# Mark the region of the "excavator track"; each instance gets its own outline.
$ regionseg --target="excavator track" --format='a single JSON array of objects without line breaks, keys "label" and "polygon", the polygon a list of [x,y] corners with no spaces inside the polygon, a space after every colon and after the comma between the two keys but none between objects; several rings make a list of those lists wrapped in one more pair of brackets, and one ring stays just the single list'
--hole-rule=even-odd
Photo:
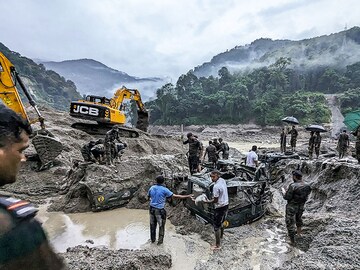
[{"label": "excavator track", "polygon": [[[71,125],[71,127],[76,129],[81,130],[91,135],[106,135],[106,133],[114,126],[112,125],[100,124],[84,123],[78,122],[80,123],[75,123]],[[119,127],[119,135],[122,137],[132,138],[136,138],[140,136],[139,132],[136,130],[132,128],[123,127]]]}]

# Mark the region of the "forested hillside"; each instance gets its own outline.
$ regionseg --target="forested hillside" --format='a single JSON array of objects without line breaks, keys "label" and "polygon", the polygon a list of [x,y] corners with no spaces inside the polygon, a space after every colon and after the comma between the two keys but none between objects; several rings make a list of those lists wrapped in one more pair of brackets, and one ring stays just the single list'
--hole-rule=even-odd
[{"label": "forested hillside", "polygon": [[274,64],[247,72],[231,74],[225,66],[218,71],[218,77],[197,77],[191,71],[179,78],[176,85],[168,84],[157,90],[157,98],[147,104],[151,111],[151,123],[169,125],[182,123],[188,125],[192,124],[247,123],[252,122],[263,125],[274,124],[280,124],[283,116],[295,116],[304,124],[330,122],[330,112],[327,106],[324,94],[332,93],[343,94],[339,97],[341,104],[341,110],[345,112],[360,107],[360,62],[347,66],[345,71],[326,67],[310,71],[301,71],[288,68],[291,63],[291,58],[279,58]]},{"label": "forested hillside", "polygon": [[[186,74],[181,75],[175,85],[167,84],[157,90],[157,98],[146,105],[151,109],[151,123],[169,125],[182,123],[188,125],[192,124],[247,123],[251,122],[263,125],[274,124],[281,124],[281,119],[285,116],[296,116],[302,124],[319,123],[325,123],[330,121],[330,113],[324,94],[337,94],[342,113],[360,108],[360,27],[354,28],[327,36],[323,36],[299,41],[260,39],[247,46],[240,46],[216,56],[209,62],[197,67]],[[214,75],[214,68],[218,68]]]},{"label": "forested hillside", "polygon": [[[71,100],[79,99],[81,96],[77,91],[75,84],[71,80],[66,80],[57,73],[51,70],[46,70],[43,64],[37,64],[32,60],[10,50],[0,42],[0,50],[13,64],[20,75],[29,91],[32,93],[33,97],[38,104],[45,104],[58,109],[68,111]],[[19,92],[22,97],[24,96],[21,90],[19,88]],[[26,101],[26,97],[22,100]]]}]

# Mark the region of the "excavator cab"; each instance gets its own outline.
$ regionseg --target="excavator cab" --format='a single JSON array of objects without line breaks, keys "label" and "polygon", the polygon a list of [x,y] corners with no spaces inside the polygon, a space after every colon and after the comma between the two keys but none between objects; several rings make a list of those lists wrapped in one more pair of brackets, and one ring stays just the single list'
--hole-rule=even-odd
[{"label": "excavator cab", "polygon": [[[147,111],[141,99],[140,92],[136,89],[129,89],[124,86],[115,92],[114,96],[111,98],[89,95],[85,99],[71,102],[70,109],[70,116],[84,120],[88,120],[97,122],[97,124],[79,122],[72,124],[72,127],[78,129],[82,130],[92,135],[105,135],[108,130],[110,130],[113,125],[120,125],[119,132],[121,137],[131,137],[129,138],[139,137],[139,130],[146,132],[149,124],[148,120],[149,116]],[[137,108],[137,116],[136,129],[129,127],[125,127],[127,119],[125,112],[125,107],[124,100],[131,100],[136,102]]]},{"label": "excavator cab", "polygon": [[[15,68],[11,62],[0,52],[0,99],[3,104],[19,114],[31,124],[39,122],[41,127],[39,130],[35,130],[31,136],[33,144],[40,160],[40,164],[37,170],[43,170],[51,166],[53,161],[62,151],[62,143],[49,131],[45,128],[44,119],[41,115],[35,102],[26,88]],[[21,90],[22,89],[30,104],[34,109],[38,117],[30,120],[26,111],[17,89],[20,85]]]}]

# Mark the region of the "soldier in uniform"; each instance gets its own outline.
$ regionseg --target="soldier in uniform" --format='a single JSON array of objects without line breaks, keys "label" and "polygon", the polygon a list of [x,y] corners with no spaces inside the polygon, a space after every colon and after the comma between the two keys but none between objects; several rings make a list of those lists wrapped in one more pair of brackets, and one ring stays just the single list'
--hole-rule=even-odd
[{"label": "soldier in uniform", "polygon": [[310,133],[309,144],[308,148],[309,158],[312,159],[314,148],[314,142],[315,136],[314,131],[311,131]]},{"label": "soldier in uniform", "polygon": [[209,144],[205,151],[203,158],[203,161],[205,158],[207,154],[208,156],[208,162],[212,164],[214,169],[215,167],[216,169],[216,164],[218,160],[217,155],[216,148],[212,143],[212,141],[209,141]]},{"label": "soldier in uniform", "polygon": [[346,131],[347,130],[343,130],[343,131],[339,136],[338,143],[339,159],[343,158],[346,153],[348,147],[350,143],[349,141],[349,137]]},{"label": "soldier in uniform", "polygon": [[187,140],[182,143],[185,144],[189,144],[188,160],[190,172],[192,174],[196,172],[198,172],[199,165],[200,159],[199,161],[199,157],[201,150],[201,145],[199,141],[197,139],[192,133],[188,133],[187,136]]},{"label": "soldier in uniform", "polygon": [[356,158],[358,161],[359,164],[360,162],[360,125],[353,133],[354,136],[356,136],[355,148]]},{"label": "soldier in uniform", "polygon": [[104,144],[104,140],[102,139],[100,139],[96,141],[94,146],[91,148],[91,152],[95,159],[99,164],[103,164],[104,160],[105,148]]},{"label": "soldier in uniform", "polygon": [[95,159],[93,155],[92,154],[91,150],[95,145],[95,141],[90,141],[90,142],[84,145],[81,149],[81,153],[85,162],[95,162]]},{"label": "soldier in uniform", "polygon": [[118,130],[118,125],[114,125],[111,130],[110,130],[106,133],[105,140],[105,155],[106,165],[114,166],[113,161],[113,160],[116,155],[116,146],[115,141],[116,139],[119,143],[123,143],[122,142],[120,139],[119,133]]},{"label": "soldier in uniform", "polygon": [[286,151],[286,143],[287,145],[286,136],[287,138],[286,134],[287,136],[285,129],[286,128],[282,128],[282,131],[280,135],[280,149],[281,153],[285,153]]},{"label": "soldier in uniform", "polygon": [[218,151],[220,150],[220,144],[217,138],[213,138],[213,143],[212,143],[216,148],[217,152]]},{"label": "soldier in uniform", "polygon": [[222,159],[228,159],[229,157],[229,147],[227,143],[222,140],[224,139],[220,138],[219,137],[220,148],[217,153],[220,154],[218,153],[222,152]]},{"label": "soldier in uniform", "polygon": [[[64,263],[52,249],[41,225],[35,218],[37,210],[28,202],[19,200],[11,197],[0,197],[0,269],[13,270],[56,270],[65,269]],[[21,162],[25,162],[26,158],[23,152],[29,145],[29,136],[31,133],[31,128],[22,118],[13,111],[4,106],[0,106],[0,186],[15,183]]]},{"label": "soldier in uniform", "polygon": [[198,167],[197,171],[199,172],[201,171],[201,167],[200,160],[201,160],[204,153],[204,148],[203,143],[199,140],[198,140],[198,136],[196,135],[194,135],[195,138],[199,141],[200,145],[200,149],[198,157],[199,161],[198,163]]},{"label": "soldier in uniform", "polygon": [[[283,187],[282,190],[283,196],[286,201],[287,199],[286,211],[286,215],[285,220],[288,233],[290,239],[290,243],[293,245],[295,242],[295,234],[301,235],[301,229],[303,224],[302,217],[304,209],[305,204],[311,191],[311,187],[302,180],[302,175],[301,171],[297,170],[292,173],[294,183],[290,184],[286,191]],[[297,228],[295,231],[295,223]]]},{"label": "soldier in uniform", "polygon": [[291,130],[288,133],[291,135],[290,140],[290,144],[293,152],[295,152],[296,144],[297,140],[298,132],[295,127],[295,125],[293,125]]},{"label": "soldier in uniform", "polygon": [[314,137],[314,146],[315,150],[316,158],[318,158],[320,153],[320,147],[322,139],[322,138],[319,131],[316,131]]}]

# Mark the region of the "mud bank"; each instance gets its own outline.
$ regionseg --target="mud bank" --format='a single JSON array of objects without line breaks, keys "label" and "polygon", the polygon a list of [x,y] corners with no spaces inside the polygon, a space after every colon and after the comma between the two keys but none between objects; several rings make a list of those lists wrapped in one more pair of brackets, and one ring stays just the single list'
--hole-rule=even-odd
[{"label": "mud bank", "polygon": [[69,269],[77,269],[81,270],[94,269],[103,269],[107,270],[114,269],[124,269],[128,270],[139,269],[162,270],[168,269],[172,266],[171,256],[168,254],[158,250],[128,250],[120,249],[115,251],[104,248],[92,248],[85,246],[78,246],[73,248],[69,248],[66,253],[62,255],[66,260]]}]

